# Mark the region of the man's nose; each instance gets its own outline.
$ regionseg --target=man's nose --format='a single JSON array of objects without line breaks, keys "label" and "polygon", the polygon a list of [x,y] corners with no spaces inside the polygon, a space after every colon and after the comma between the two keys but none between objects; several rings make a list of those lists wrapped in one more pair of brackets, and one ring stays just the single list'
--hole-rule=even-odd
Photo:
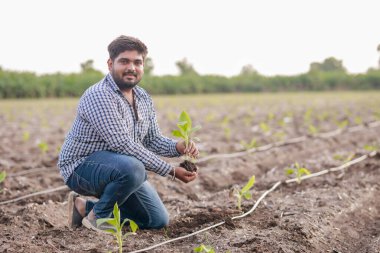
[{"label": "man's nose", "polygon": [[127,69],[130,70],[134,71],[135,69],[135,65],[132,61],[129,65],[128,63]]}]

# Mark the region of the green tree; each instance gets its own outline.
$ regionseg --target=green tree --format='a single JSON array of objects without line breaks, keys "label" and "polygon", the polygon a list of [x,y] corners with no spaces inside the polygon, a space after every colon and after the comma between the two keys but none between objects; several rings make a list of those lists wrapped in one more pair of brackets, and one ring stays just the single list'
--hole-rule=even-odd
[{"label": "green tree", "polygon": [[342,61],[337,59],[333,57],[328,57],[330,58],[326,58],[322,63],[314,62],[310,64],[310,72],[342,72],[346,73],[346,69],[343,65]]},{"label": "green tree", "polygon": [[89,59],[91,60],[84,61],[86,62],[80,64],[81,68],[81,72],[86,72],[94,70],[93,64],[93,60]]},{"label": "green tree", "polygon": [[246,64],[248,65],[244,65],[241,70],[240,75],[257,75],[258,73],[256,69],[254,69],[254,67],[250,64]]},{"label": "green tree", "polygon": [[144,75],[148,75],[149,76],[153,75],[154,64],[153,63],[152,58],[148,57],[144,60]]},{"label": "green tree", "polygon": [[181,60],[176,62],[176,66],[177,66],[180,72],[180,75],[198,75],[198,74],[195,70],[192,64],[189,63],[186,58],[185,58]]}]

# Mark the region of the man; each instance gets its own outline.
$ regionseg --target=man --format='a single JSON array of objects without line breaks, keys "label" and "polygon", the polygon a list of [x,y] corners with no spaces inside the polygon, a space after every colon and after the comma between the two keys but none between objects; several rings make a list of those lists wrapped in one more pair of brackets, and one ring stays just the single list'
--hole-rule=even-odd
[{"label": "man", "polygon": [[107,229],[106,224],[97,228],[96,219],[110,217],[115,203],[118,203],[122,220],[127,218],[133,220],[143,229],[156,228],[162,228],[168,224],[168,213],[156,191],[146,179],[146,170],[152,171],[162,176],[170,175],[186,183],[193,181],[198,175],[194,172],[189,172],[181,167],[173,167],[157,156],[174,157],[186,154],[194,157],[198,156],[198,150],[193,141],[187,148],[184,141],[177,142],[161,135],[157,122],[152,100],[145,90],[137,86],[144,74],[144,63],[147,53],[147,47],[138,39],[127,36],[120,36],[110,43],[108,47],[109,54],[108,65],[109,73],[99,82],[87,89],[79,101],[77,115],[72,127],[65,140],[59,157],[58,166],[67,186],[78,194],[100,198],[97,202],[86,200],[73,193],[69,193],[69,226],[74,227],[82,225],[88,228],[100,231]]}]

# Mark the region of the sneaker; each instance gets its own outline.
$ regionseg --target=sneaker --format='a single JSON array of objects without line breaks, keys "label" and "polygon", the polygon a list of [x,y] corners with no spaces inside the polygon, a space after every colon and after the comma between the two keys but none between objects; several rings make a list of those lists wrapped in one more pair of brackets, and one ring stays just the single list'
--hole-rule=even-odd
[{"label": "sneaker", "polygon": [[75,199],[80,195],[76,193],[72,191],[72,192],[69,193],[68,200],[68,225],[70,228],[74,228],[78,227],[82,225],[82,221],[83,217],[82,216],[79,212],[75,206]]},{"label": "sneaker", "polygon": [[99,225],[96,224],[96,220],[91,220],[86,216],[82,221],[82,225],[87,228],[95,231],[101,233],[110,233],[109,229],[116,232],[116,229],[112,226],[107,223],[103,223]]}]

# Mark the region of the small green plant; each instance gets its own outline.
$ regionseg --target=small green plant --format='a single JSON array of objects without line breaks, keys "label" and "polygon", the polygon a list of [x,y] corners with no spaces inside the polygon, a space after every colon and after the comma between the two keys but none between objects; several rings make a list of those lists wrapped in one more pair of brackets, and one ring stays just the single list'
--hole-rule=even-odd
[{"label": "small green plant", "polygon": [[248,200],[252,198],[252,193],[251,195],[250,190],[253,186],[255,182],[255,176],[253,175],[249,180],[247,184],[240,190],[236,187],[234,187],[230,193],[231,195],[236,197],[237,199],[237,207],[240,211],[241,209],[241,202],[243,198],[247,199]]},{"label": "small green plant", "polygon": [[355,157],[355,153],[351,153],[347,156],[342,155],[338,154],[335,154],[333,157],[333,159],[338,161],[343,162],[345,163],[350,161]]},{"label": "small green plant", "polygon": [[200,126],[192,127],[192,121],[189,115],[186,111],[182,111],[180,115],[179,120],[177,124],[178,129],[172,131],[173,136],[181,138],[185,141],[185,144],[186,148],[187,148],[191,140],[198,141],[200,140],[196,137],[193,137],[193,133],[197,131],[202,127]]},{"label": "small green plant", "polygon": [[[125,219],[121,224],[120,218],[121,220],[120,211],[117,203],[115,203],[113,211],[113,218],[105,218],[97,219],[96,224],[97,222],[97,227],[98,226],[104,223],[107,223],[113,227],[115,229],[111,229],[105,230],[105,231],[112,234],[116,237],[117,245],[118,243],[119,253],[122,253],[123,239],[126,237],[133,234],[137,231],[138,227],[138,225],[133,221],[129,219]],[[129,232],[123,235],[122,233],[122,229],[124,225],[128,220],[129,222],[130,228],[132,232]]]},{"label": "small green plant", "polygon": [[319,132],[317,126],[316,128],[313,124],[309,124],[309,125],[308,129],[310,134],[313,135],[317,134]]},{"label": "small green plant", "polygon": [[215,251],[212,246],[201,244],[200,246],[196,247],[192,250],[194,250],[194,252],[207,253],[215,253]]},{"label": "small green plant", "polygon": [[303,174],[308,175],[312,173],[307,169],[303,167],[300,166],[298,162],[295,162],[290,168],[288,167],[285,172],[288,176],[295,174],[297,179],[297,183],[300,184],[301,182],[301,178]]},{"label": "small green plant", "polygon": [[231,128],[227,126],[226,125],[223,129],[224,135],[227,141],[229,141],[231,137]]},{"label": "small green plant", "polygon": [[241,145],[243,146],[245,150],[247,150],[258,147],[258,144],[255,138],[254,138],[248,143],[247,143],[243,140],[242,142],[241,140]]},{"label": "small green plant", "polygon": [[359,125],[363,124],[363,121],[361,117],[360,116],[356,116],[354,119],[355,124]]},{"label": "small green plant", "polygon": [[265,133],[269,133],[270,129],[269,125],[264,122],[261,122],[259,125],[260,129]]},{"label": "small green plant", "polygon": [[363,148],[367,151],[370,152],[377,151],[379,150],[379,146],[377,145],[367,145],[369,144],[365,145]]},{"label": "small green plant", "polygon": [[[6,172],[4,171],[0,173],[0,184],[5,180],[6,176]],[[0,192],[2,192],[2,189],[0,189]]]},{"label": "small green plant", "polygon": [[25,141],[25,142],[29,140],[30,138],[30,133],[28,131],[24,131],[26,132],[23,132],[23,141]]},{"label": "small green plant", "polygon": [[48,151],[48,144],[46,142],[42,141],[37,144],[37,145],[41,152],[42,153],[44,154],[45,153]]},{"label": "small green plant", "polygon": [[348,120],[345,120],[337,122],[338,127],[341,129],[343,129],[347,127],[349,123],[349,121]]}]

